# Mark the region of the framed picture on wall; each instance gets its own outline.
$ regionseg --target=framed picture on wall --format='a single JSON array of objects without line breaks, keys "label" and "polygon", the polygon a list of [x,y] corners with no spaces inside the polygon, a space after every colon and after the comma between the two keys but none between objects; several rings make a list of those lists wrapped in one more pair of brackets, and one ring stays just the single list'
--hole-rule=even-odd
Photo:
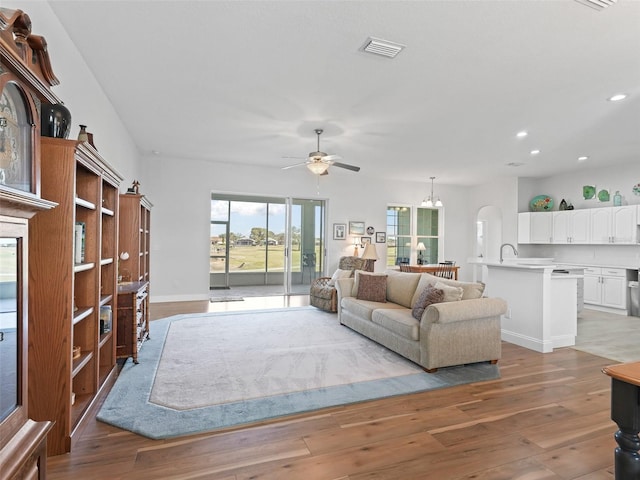
[{"label": "framed picture on wall", "polygon": [[362,221],[349,221],[349,234],[352,235],[364,235],[365,231],[365,223]]},{"label": "framed picture on wall", "polygon": [[386,232],[376,232],[376,243],[386,243]]},{"label": "framed picture on wall", "polygon": [[333,226],[333,239],[336,240],[345,240],[346,238],[346,224],[338,223],[334,223]]},{"label": "framed picture on wall", "polygon": [[361,237],[361,245],[371,244],[371,237]]}]

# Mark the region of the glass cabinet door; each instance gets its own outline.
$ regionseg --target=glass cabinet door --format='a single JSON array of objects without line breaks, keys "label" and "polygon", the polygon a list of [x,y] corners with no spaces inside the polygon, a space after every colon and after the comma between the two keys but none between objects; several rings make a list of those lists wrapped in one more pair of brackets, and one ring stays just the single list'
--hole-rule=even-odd
[{"label": "glass cabinet door", "polygon": [[32,146],[33,122],[27,100],[25,99],[22,89],[10,81],[5,84],[0,93],[0,184],[27,192],[32,192]]},{"label": "glass cabinet door", "polygon": [[21,364],[19,360],[21,331],[21,309],[18,283],[20,262],[19,239],[8,237],[0,237],[0,422],[10,415],[21,403],[19,380],[21,375],[20,368]]}]

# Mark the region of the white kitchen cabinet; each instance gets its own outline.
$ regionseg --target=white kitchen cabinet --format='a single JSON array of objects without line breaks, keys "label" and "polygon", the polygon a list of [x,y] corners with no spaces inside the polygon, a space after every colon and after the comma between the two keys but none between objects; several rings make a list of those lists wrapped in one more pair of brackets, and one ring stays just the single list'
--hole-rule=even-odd
[{"label": "white kitchen cabinet", "polygon": [[626,314],[627,304],[627,287],[626,270],[621,268],[595,267],[584,267],[584,304],[606,307],[613,309],[619,309],[621,314]]},{"label": "white kitchen cabinet", "polygon": [[552,212],[552,243],[557,244],[588,244],[590,241],[590,235],[591,215],[589,210],[567,210]]},{"label": "white kitchen cabinet", "polygon": [[599,244],[638,245],[640,241],[640,206],[636,205],[550,212],[524,212],[518,214],[518,244]]},{"label": "white kitchen cabinet", "polygon": [[610,207],[591,209],[591,243],[600,244],[638,244],[638,206],[634,205],[632,206]]},{"label": "white kitchen cabinet", "polygon": [[517,229],[518,237],[518,244],[526,244],[530,243],[530,221],[531,213],[527,212],[518,213],[518,225],[517,223],[518,231]]},{"label": "white kitchen cabinet", "polygon": [[518,214],[518,243],[550,244],[552,240],[553,223],[552,221],[553,217],[550,212],[527,212]]}]

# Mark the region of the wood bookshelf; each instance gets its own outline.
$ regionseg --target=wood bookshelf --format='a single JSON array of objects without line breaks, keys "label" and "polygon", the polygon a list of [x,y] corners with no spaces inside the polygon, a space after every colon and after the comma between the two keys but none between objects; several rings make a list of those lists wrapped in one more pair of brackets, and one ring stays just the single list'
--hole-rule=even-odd
[{"label": "wood bookshelf", "polygon": [[[48,437],[47,449],[50,456],[71,451],[77,428],[103,386],[115,372],[115,325],[110,331],[100,333],[100,307],[110,307],[114,316],[117,309],[117,244],[119,188],[122,178],[89,144],[76,141],[42,137],[41,142],[41,187],[43,197],[58,203],[58,207],[34,218],[29,238],[32,249],[29,261],[30,288],[29,293],[29,388],[30,416],[36,420],[54,420],[55,424]],[[76,242],[75,226],[78,221],[84,223],[84,237],[81,243]],[[84,248],[84,257],[78,263],[74,252],[78,248]],[[73,359],[72,348],[79,345],[82,352]]]},{"label": "wood bookshelf", "polygon": [[143,194],[120,194],[119,240],[119,251],[128,253],[129,259],[120,261],[120,274],[122,282],[141,282],[150,281],[149,269],[150,265],[150,246],[151,210],[153,205]]}]

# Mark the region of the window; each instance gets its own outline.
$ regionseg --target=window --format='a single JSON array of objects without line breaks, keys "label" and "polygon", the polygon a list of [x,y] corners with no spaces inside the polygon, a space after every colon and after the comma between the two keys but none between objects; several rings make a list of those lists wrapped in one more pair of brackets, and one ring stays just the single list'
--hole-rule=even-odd
[{"label": "window", "polygon": [[413,207],[398,205],[389,205],[387,209],[387,266],[394,266],[400,263],[415,263],[417,255],[417,246],[421,241],[426,248],[422,253],[423,263],[438,264],[442,238],[440,234],[442,230],[443,210],[438,208]]},{"label": "window", "polygon": [[416,245],[421,242],[425,245],[426,250],[422,252],[423,262],[429,264],[433,264],[438,263],[439,225],[440,210],[436,208],[417,208],[417,219],[416,223],[417,231]]},{"label": "window", "polygon": [[410,261],[412,240],[411,235],[411,207],[403,206],[389,206],[387,209],[387,266],[393,266],[402,263],[409,263]]}]

